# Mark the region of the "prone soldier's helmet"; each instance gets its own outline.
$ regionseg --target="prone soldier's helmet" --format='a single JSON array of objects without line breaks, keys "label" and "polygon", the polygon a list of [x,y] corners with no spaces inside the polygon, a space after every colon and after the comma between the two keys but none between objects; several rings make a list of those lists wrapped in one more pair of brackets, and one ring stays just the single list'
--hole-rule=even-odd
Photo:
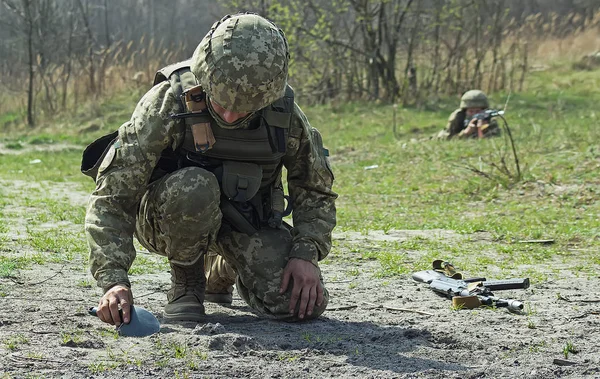
[{"label": "prone soldier's helmet", "polygon": [[483,109],[489,108],[489,103],[486,95],[480,90],[470,90],[465,92],[461,98],[460,108],[464,109],[469,108],[485,108]]},{"label": "prone soldier's helmet", "polygon": [[289,54],[288,43],[283,33],[275,24],[256,14],[244,14],[228,15],[215,23],[196,49],[192,57],[191,70],[199,80],[204,90],[211,99],[227,110],[239,113],[250,113],[261,109],[283,96],[287,83]]}]

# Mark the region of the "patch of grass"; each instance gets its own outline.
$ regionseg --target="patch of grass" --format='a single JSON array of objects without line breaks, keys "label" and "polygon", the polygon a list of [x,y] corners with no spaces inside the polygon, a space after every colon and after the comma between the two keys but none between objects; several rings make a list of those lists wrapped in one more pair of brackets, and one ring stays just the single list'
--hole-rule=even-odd
[{"label": "patch of grass", "polygon": [[189,379],[191,378],[190,373],[186,371],[180,372],[179,370],[175,370],[174,375],[175,379]]},{"label": "patch of grass", "polygon": [[187,356],[188,352],[188,348],[186,344],[174,342],[171,343],[171,348],[173,352],[173,356],[177,359],[183,359]]},{"label": "patch of grass", "polygon": [[32,136],[28,138],[27,137],[27,142],[32,145],[55,144],[59,139],[55,136],[47,134],[40,134],[38,135]]},{"label": "patch of grass", "polygon": [[119,365],[115,363],[100,362],[96,363],[97,362],[93,362],[88,365],[88,370],[93,374],[101,374],[108,371],[111,371],[119,367]]},{"label": "patch of grass", "polygon": [[167,258],[158,255],[150,257],[146,255],[138,254],[131,267],[129,271],[129,275],[141,275],[162,272],[169,270],[169,266]]},{"label": "patch of grass", "polygon": [[200,360],[204,361],[208,360],[208,353],[204,351],[197,349],[195,350],[193,350],[193,355],[200,359]]},{"label": "patch of grass", "polygon": [[305,341],[310,343],[312,338],[312,334],[308,332],[303,332],[302,335],[302,337]]},{"label": "patch of grass", "polygon": [[92,288],[93,286],[93,282],[90,280],[87,279],[83,279],[78,282],[77,282],[76,286],[78,287],[85,288]]},{"label": "patch of grass", "polygon": [[28,206],[38,209],[40,213],[38,214],[36,218],[38,222],[53,222],[68,221],[78,225],[83,225],[85,218],[85,207],[81,206],[75,206],[69,203],[68,199],[61,199],[61,200],[46,198],[36,198],[34,199],[28,198],[25,204]]},{"label": "patch of grass", "polygon": [[[72,182],[85,184],[91,193],[93,186],[93,181],[80,172],[81,155],[82,151],[79,149],[67,149],[54,152],[38,152],[34,151],[16,155],[10,154],[0,155],[0,177],[33,182],[47,181],[52,182]],[[40,159],[42,163],[34,164],[28,163],[36,159]]]},{"label": "patch of grass", "polygon": [[0,278],[13,277],[16,270],[28,268],[30,265],[36,261],[39,262],[40,255],[35,255],[36,258],[32,259],[31,257],[24,256],[14,257],[0,256]]},{"label": "patch of grass", "polygon": [[29,235],[25,241],[28,244],[39,251],[54,253],[57,255],[48,256],[48,260],[55,262],[60,262],[66,259],[70,261],[74,259],[76,255],[80,256],[88,251],[88,245],[84,235],[83,231],[75,232],[68,232],[58,228],[40,231],[38,230],[28,230]]},{"label": "patch of grass", "polygon": [[14,150],[18,150],[23,149],[24,145],[23,147],[22,143],[17,141],[18,142],[7,142],[4,146],[5,148]]},{"label": "patch of grass", "polygon": [[277,355],[277,360],[281,362],[294,362],[298,360],[301,356],[300,354],[296,354],[288,352],[279,352]]},{"label": "patch of grass", "polygon": [[78,344],[82,343],[84,341],[82,333],[84,332],[78,330],[77,331],[69,332],[61,332],[60,337],[61,341],[60,343],[61,345],[65,345],[71,342]]},{"label": "patch of grass", "polygon": [[529,351],[533,353],[540,352],[541,350],[547,346],[547,342],[545,340],[537,343],[535,343],[529,347]]},{"label": "patch of grass", "polygon": [[99,336],[103,338],[111,338],[115,340],[119,339],[119,335],[117,331],[113,329],[99,329],[98,332]]},{"label": "patch of grass", "polygon": [[453,311],[457,311],[465,309],[464,304],[458,303],[457,304],[451,303],[450,305],[450,309]]},{"label": "patch of grass", "polygon": [[161,368],[163,368],[168,367],[169,363],[169,358],[163,358],[155,361],[155,366]]},{"label": "patch of grass", "polygon": [[5,112],[7,113],[0,114],[0,125],[5,126],[18,123],[20,118],[24,116],[18,112]]},{"label": "patch of grass", "polygon": [[563,349],[563,354],[566,360],[568,358],[569,353],[577,354],[579,351],[571,341],[567,341],[564,346]]},{"label": "patch of grass", "polygon": [[42,353],[36,352],[28,352],[24,355],[27,356],[28,358],[37,359],[44,359],[44,355]]},{"label": "patch of grass", "polygon": [[29,340],[22,334],[19,334],[12,336],[3,341],[4,347],[9,350],[12,351],[18,350],[18,349],[20,345],[29,344]]},{"label": "patch of grass", "polygon": [[378,259],[381,265],[381,270],[375,275],[378,277],[388,277],[402,275],[410,273],[412,271],[411,268],[404,263],[406,260],[406,256],[397,252],[392,251],[390,252],[382,252],[378,253]]}]

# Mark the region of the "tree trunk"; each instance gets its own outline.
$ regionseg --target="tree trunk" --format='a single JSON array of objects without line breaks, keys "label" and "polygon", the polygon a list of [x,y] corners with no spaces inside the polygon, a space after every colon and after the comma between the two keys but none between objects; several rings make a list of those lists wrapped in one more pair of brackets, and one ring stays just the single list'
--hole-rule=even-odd
[{"label": "tree trunk", "polygon": [[33,97],[34,87],[34,81],[35,77],[34,64],[33,37],[33,19],[30,0],[22,0],[27,24],[27,35],[29,75],[28,90],[27,94],[28,98],[27,105],[27,120],[28,126],[33,128],[35,124],[33,108],[34,95]]}]

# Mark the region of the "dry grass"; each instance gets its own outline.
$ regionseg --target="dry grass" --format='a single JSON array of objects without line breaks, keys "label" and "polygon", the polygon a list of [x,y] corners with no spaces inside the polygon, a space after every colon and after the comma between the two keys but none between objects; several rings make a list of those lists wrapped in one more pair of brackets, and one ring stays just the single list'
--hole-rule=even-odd
[{"label": "dry grass", "polygon": [[558,60],[565,60],[569,61],[581,59],[585,55],[600,51],[600,29],[594,28],[576,33],[563,38],[547,38],[539,40],[535,40],[530,44],[532,63],[536,63],[540,64]]},{"label": "dry grass", "polygon": [[[538,15],[529,17],[523,25],[517,26],[512,22],[507,23],[502,45],[498,51],[498,65],[493,60],[490,52],[486,54],[481,67],[481,76],[477,79],[471,76],[475,59],[473,51],[466,50],[464,56],[466,63],[458,66],[452,64],[448,69],[448,75],[441,73],[440,91],[444,88],[478,87],[489,92],[502,89],[515,91],[521,89],[523,79],[527,82],[523,67],[529,71],[538,67],[546,67],[554,61],[574,63],[580,61],[583,56],[600,50],[600,11],[594,17],[582,23],[574,15],[553,16],[546,20]],[[109,48],[95,52],[93,81],[97,91],[92,91],[89,61],[72,60],[70,67],[63,65],[38,68],[35,86],[36,90],[35,113],[38,120],[50,120],[97,101],[99,97],[110,98],[118,94],[136,89],[149,88],[156,70],[165,65],[186,58],[184,46],[164,46],[152,40],[145,42],[143,38],[139,42],[115,43]],[[0,128],[8,129],[25,121],[27,78],[3,75],[0,96]],[[414,59],[422,68],[421,75],[427,75],[431,51],[424,49]],[[578,22],[581,26],[576,28],[572,26]],[[296,89],[302,92],[302,84]],[[66,90],[66,102],[62,100]]]}]

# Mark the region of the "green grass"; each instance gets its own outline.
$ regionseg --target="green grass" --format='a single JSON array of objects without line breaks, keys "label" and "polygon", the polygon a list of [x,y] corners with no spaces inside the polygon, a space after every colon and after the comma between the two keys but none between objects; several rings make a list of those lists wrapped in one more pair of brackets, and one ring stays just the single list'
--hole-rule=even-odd
[{"label": "green grass", "polygon": [[[485,274],[485,265],[496,268],[496,274],[514,274],[514,267],[520,266],[518,273],[544,280],[560,273],[551,269],[536,271],[536,265],[557,262],[574,270],[582,270],[581,275],[592,275],[600,263],[600,258],[593,254],[600,246],[599,164],[600,111],[595,111],[600,100],[598,71],[572,71],[569,64],[555,64],[550,70],[530,73],[524,93],[511,93],[506,116],[515,138],[523,179],[516,184],[506,180],[489,180],[465,168],[470,165],[492,173],[489,161],[494,161],[505,147],[503,138],[479,141],[436,141],[428,138],[445,127],[448,115],[457,107],[458,98],[427,100],[419,106],[395,109],[392,105],[360,103],[303,107],[312,125],[321,131],[336,177],[334,190],[340,194],[337,204],[337,231],[359,231],[405,229],[447,229],[466,234],[487,230],[493,239],[484,243],[465,240],[412,239],[403,243],[335,243],[330,259],[375,259],[381,266],[370,274],[380,277],[393,277],[428,267],[433,258],[447,258],[462,269],[473,274]],[[38,144],[70,143],[82,145],[116,128],[129,118],[139,94],[129,93],[86,106],[64,121],[54,120],[32,132],[15,130],[3,140],[9,143]],[[75,226],[83,223],[84,209],[71,207],[69,203],[43,194],[52,185],[18,194],[10,193],[1,201],[24,204],[36,209],[28,244],[41,251],[63,254],[80,254],[87,250],[82,233],[52,229],[44,234],[33,227],[43,222],[71,221]],[[91,193],[94,183],[79,172],[81,149],[74,148],[55,152],[28,152],[0,155],[0,179],[42,183],[66,182],[79,192]],[[130,274],[143,274],[165,269],[164,263],[139,256]],[[518,244],[521,239],[553,239],[557,242],[551,246]],[[508,93],[496,93],[489,97],[492,107],[503,108]],[[0,234],[11,218],[23,215],[2,211],[0,215]],[[571,263],[574,255],[590,264]],[[411,262],[406,257],[419,253],[420,260]],[[392,131],[395,118],[399,139]],[[80,131],[95,124],[88,133]],[[4,272],[15,270],[5,266]],[[41,163],[29,164],[39,158]],[[374,164],[377,168],[364,170]]]},{"label": "green grass", "polygon": [[13,277],[16,271],[16,270],[23,269],[29,267],[35,260],[27,257],[8,257],[0,255],[0,278]]},{"label": "green grass", "polygon": [[12,336],[3,341],[4,343],[4,347],[9,350],[12,351],[18,350],[20,345],[29,344],[29,340],[22,334],[19,334]]},{"label": "green grass", "polygon": [[72,260],[75,255],[84,255],[88,250],[88,246],[83,231],[75,232],[64,231],[58,228],[54,229],[40,231],[32,229],[28,230],[29,237],[25,240],[30,246],[39,251],[50,253],[46,256],[49,261],[58,262],[65,260]]},{"label": "green grass", "polygon": [[162,272],[169,271],[169,266],[168,261],[166,257],[155,256],[149,257],[144,255],[138,254],[132,266],[129,271],[129,275],[141,275]]},{"label": "green grass", "polygon": [[[600,237],[600,222],[597,216],[600,206],[597,200],[597,171],[600,152],[596,146],[600,133],[597,123],[600,116],[594,110],[600,96],[594,89],[598,83],[597,72],[565,72],[563,77],[554,72],[532,73],[528,93],[511,95],[506,117],[514,134],[524,177],[522,182],[509,188],[504,188],[461,167],[467,164],[477,165],[480,157],[490,157],[490,153],[503,146],[503,139],[480,141],[433,141],[425,138],[445,126],[445,119],[456,104],[441,103],[436,110],[410,108],[397,110],[398,128],[403,137],[400,141],[395,139],[392,132],[393,107],[389,105],[350,104],[334,109],[325,106],[307,109],[311,123],[321,131],[330,153],[336,177],[335,190],[341,195],[338,202],[338,230],[411,229],[450,229],[466,233],[484,229],[507,241],[534,238],[556,238],[563,247],[577,239],[579,245],[597,245]],[[503,105],[505,94],[495,94],[491,104]],[[376,169],[366,170],[362,168],[378,164]]]}]

